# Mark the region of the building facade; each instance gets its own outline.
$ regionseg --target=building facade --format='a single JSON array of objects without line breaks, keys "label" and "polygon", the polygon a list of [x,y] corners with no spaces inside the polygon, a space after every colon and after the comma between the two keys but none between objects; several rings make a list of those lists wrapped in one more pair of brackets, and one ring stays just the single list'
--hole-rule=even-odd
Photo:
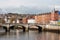
[{"label": "building facade", "polygon": [[59,17],[58,12],[59,11],[55,11],[55,12],[46,13],[40,14],[36,16],[35,17],[36,23],[43,24],[47,24],[52,22],[53,23],[59,20],[58,15]]},{"label": "building facade", "polygon": [[[50,12],[49,13],[41,13],[36,15],[35,14],[12,14],[12,13],[9,13],[9,14],[4,14],[3,16],[2,14],[0,15],[0,20],[2,21],[0,23],[4,22],[3,23],[21,23],[21,24],[26,24],[29,23],[29,22],[32,23],[32,19],[33,19],[33,23],[38,23],[38,24],[49,24],[49,23],[54,23],[60,19],[59,17],[58,11]],[[30,21],[28,22],[28,21]],[[2,16],[1,16],[2,15]]]}]

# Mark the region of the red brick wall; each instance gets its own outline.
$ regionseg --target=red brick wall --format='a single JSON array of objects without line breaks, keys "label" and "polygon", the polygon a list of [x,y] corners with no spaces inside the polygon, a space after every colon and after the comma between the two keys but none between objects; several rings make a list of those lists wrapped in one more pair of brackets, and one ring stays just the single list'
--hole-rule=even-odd
[{"label": "red brick wall", "polygon": [[49,23],[50,19],[50,14],[45,14],[41,15],[35,16],[36,23],[37,23],[44,24],[42,23],[46,24],[44,23]]},{"label": "red brick wall", "polygon": [[45,24],[50,23],[51,19],[53,21],[57,21],[58,19],[58,12],[53,12],[55,13],[51,13],[47,14],[49,13],[40,15],[35,16],[35,19],[36,23]]},{"label": "red brick wall", "polygon": [[52,11],[51,16],[51,20],[53,21],[57,21],[58,19],[58,15],[59,17],[58,12],[54,12],[54,14]]}]

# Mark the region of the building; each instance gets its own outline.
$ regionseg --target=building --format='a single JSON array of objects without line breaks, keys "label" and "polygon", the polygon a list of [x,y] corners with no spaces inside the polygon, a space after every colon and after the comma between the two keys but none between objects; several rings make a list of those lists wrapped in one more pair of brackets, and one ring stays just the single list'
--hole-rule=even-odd
[{"label": "building", "polygon": [[[4,14],[0,14],[0,19],[5,21],[1,21],[4,23],[15,23],[26,24],[30,22],[31,23],[46,24],[52,24],[53,22],[53,24],[57,22],[60,18],[59,17],[58,11],[54,11],[54,12],[45,13],[35,14],[20,14],[14,13],[16,14],[12,13]],[[1,17],[1,15],[2,15],[2,16]]]},{"label": "building", "polygon": [[50,19],[51,13],[42,13],[44,14],[40,14],[36,16],[35,17],[36,23],[42,24],[46,24],[50,22],[51,18]]},{"label": "building", "polygon": [[44,13],[40,14],[35,16],[36,23],[43,24],[54,23],[57,21],[58,21],[58,15],[59,17],[58,12],[59,11],[54,11],[56,12]]}]

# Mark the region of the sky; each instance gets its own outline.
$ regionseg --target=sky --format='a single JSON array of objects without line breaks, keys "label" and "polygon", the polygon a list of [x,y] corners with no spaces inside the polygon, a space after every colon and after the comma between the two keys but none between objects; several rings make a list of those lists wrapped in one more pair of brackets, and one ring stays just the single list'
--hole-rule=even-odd
[{"label": "sky", "polygon": [[49,6],[50,9],[55,8],[56,10],[60,10],[59,7],[60,9],[60,0],[0,0],[0,8],[12,8],[10,7],[15,8],[13,7],[18,8],[21,6],[30,7],[35,8],[39,8],[37,9],[42,8],[48,8]]},{"label": "sky", "polygon": [[60,4],[60,0],[0,0],[0,8],[11,7],[18,7],[24,5],[22,6],[34,7],[48,7],[55,6],[59,6]]}]

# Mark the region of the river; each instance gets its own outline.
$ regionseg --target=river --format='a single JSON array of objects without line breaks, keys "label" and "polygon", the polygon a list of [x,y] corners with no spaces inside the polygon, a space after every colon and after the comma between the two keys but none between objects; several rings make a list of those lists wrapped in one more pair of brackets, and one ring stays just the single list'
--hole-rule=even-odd
[{"label": "river", "polygon": [[24,32],[20,31],[18,32],[9,32],[11,33],[7,32],[7,33],[3,31],[0,30],[0,40],[60,40],[60,33],[52,32],[41,32],[39,33],[38,31],[34,31]]}]

